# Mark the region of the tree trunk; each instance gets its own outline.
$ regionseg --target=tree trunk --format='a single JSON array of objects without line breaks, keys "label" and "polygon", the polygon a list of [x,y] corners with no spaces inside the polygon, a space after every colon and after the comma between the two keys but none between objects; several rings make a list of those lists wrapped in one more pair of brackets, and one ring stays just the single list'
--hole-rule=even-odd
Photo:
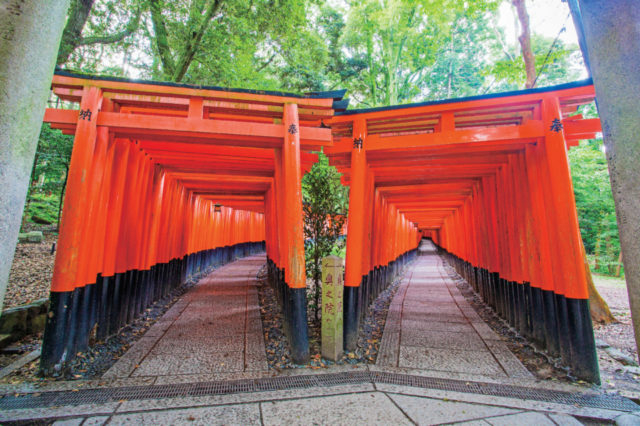
[{"label": "tree trunk", "polygon": [[64,28],[56,62],[58,66],[65,64],[75,49],[82,45],[103,44],[108,44],[117,42],[132,34],[138,27],[142,10],[138,9],[122,31],[112,34],[83,37],[82,33],[93,7],[95,0],[72,0],[66,24]]},{"label": "tree trunk", "polygon": [[524,0],[513,0],[512,3],[517,11],[521,27],[521,34],[518,38],[521,47],[523,59],[525,64],[526,78],[526,88],[533,88],[536,80],[535,58],[532,50],[530,32],[529,17]]},{"label": "tree trunk", "polygon": [[622,258],[622,250],[620,250],[617,262],[615,275],[616,277],[620,277],[621,276]]},{"label": "tree trunk", "polygon": [[640,169],[636,166],[640,155],[640,103],[637,98],[640,90],[640,42],[640,12],[636,0],[580,0],[580,9],[583,19],[585,36],[596,93],[598,110],[601,120],[620,237],[621,247],[636,342],[640,344],[640,219]]},{"label": "tree trunk", "polygon": [[589,265],[586,252],[583,244],[582,247],[582,253],[584,261],[589,295],[589,300],[590,312],[592,321],[597,323],[608,324],[617,321],[611,313],[607,303],[599,294],[595,286]]},{"label": "tree trunk", "polygon": [[69,10],[69,16],[64,28],[56,62],[57,65],[61,65],[67,62],[68,58],[78,45],[81,39],[81,35],[94,3],[94,0],[72,0],[71,6]]},{"label": "tree trunk", "polygon": [[0,109],[0,204],[0,311],[2,306],[10,269],[12,263],[36,149],[60,40],[69,4],[68,0],[50,1],[45,8],[41,2],[34,0],[3,0],[0,9]]},{"label": "tree trunk", "polygon": [[59,233],[60,228],[61,214],[63,205],[64,197],[68,180],[69,169],[69,165],[67,165],[66,170],[65,176],[62,187],[61,188],[59,202],[57,218],[57,225],[56,229]]}]

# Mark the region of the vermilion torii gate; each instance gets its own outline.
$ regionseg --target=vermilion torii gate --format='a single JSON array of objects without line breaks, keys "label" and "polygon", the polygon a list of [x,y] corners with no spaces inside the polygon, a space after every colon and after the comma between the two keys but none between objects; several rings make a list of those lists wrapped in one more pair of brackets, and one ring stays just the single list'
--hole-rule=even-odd
[{"label": "vermilion torii gate", "polygon": [[47,109],[44,121],[75,136],[51,289],[51,304],[42,348],[41,369],[48,374],[87,346],[94,325],[99,338],[104,338],[134,319],[150,303],[166,295],[169,290],[210,265],[221,264],[264,248],[265,242],[272,276],[281,296],[294,360],[302,363],[308,356],[305,289],[306,285],[301,200],[301,176],[318,158],[310,152],[332,144],[331,131],[321,123],[334,115],[334,108],[342,108],[344,91],[300,95],[147,82],[134,82],[121,79],[92,77],[59,72],[53,77],[52,90],[62,100],[79,104],[77,109]]},{"label": "vermilion torii gate", "polygon": [[350,349],[355,346],[361,309],[360,296],[374,279],[380,263],[379,252],[385,250],[389,241],[380,224],[401,215],[447,252],[451,262],[495,310],[523,334],[554,355],[560,355],[577,377],[594,382],[600,381],[588,301],[588,293],[575,203],[566,149],[580,139],[592,138],[600,129],[599,119],[586,120],[574,114],[577,107],[595,99],[590,81],[554,87],[454,100],[359,110],[351,110],[336,114],[331,123],[335,145],[324,150],[351,188],[347,243],[345,287],[345,345]]}]

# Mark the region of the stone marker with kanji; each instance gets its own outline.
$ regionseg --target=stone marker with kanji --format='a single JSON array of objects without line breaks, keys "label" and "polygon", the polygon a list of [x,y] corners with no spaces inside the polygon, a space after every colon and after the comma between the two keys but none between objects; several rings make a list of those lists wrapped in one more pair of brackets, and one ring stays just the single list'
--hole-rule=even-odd
[{"label": "stone marker with kanji", "polygon": [[342,258],[335,256],[329,256],[322,259],[322,326],[321,330],[322,356],[329,360],[336,361],[342,356],[343,350],[343,291],[344,283],[343,276],[344,262]]}]

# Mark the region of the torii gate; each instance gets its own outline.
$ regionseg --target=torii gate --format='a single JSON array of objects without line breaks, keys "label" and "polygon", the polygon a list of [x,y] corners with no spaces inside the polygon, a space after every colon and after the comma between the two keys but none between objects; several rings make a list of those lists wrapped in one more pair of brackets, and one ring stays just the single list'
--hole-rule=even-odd
[{"label": "torii gate", "polygon": [[[380,269],[385,269],[388,260],[378,258],[389,242],[387,235],[380,233],[380,222],[398,217],[411,223],[448,253],[451,262],[493,308],[523,334],[554,355],[560,355],[577,377],[594,382],[600,381],[588,301],[588,294],[577,215],[566,149],[581,139],[593,138],[601,129],[599,119],[586,120],[574,114],[578,106],[593,101],[595,93],[590,81],[580,83],[469,98],[341,112],[330,121],[336,143],[325,149],[331,164],[344,174],[344,183],[350,184],[345,286],[345,346],[350,349],[355,346],[360,315],[364,307],[359,301]],[[409,250],[418,242],[410,239]]]},{"label": "torii gate", "polygon": [[136,81],[57,72],[52,83],[53,93],[62,100],[79,104],[77,109],[46,109],[44,121],[68,134],[75,135],[51,289],[50,310],[43,343],[41,367],[46,374],[87,346],[91,330],[97,325],[98,337],[106,337],[136,317],[148,304],[166,295],[169,289],[210,265],[223,263],[266,247],[269,262],[278,280],[274,283],[281,295],[294,362],[304,362],[308,356],[305,288],[306,284],[301,196],[301,176],[318,158],[310,152],[332,144],[332,132],[321,123],[334,115],[334,108],[344,108],[343,91],[315,93],[303,96],[284,93]]}]

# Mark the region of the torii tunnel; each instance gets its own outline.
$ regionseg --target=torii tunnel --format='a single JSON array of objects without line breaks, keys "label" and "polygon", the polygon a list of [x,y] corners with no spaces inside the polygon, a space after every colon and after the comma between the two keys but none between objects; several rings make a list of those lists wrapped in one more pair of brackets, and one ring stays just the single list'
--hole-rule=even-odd
[{"label": "torii tunnel", "polygon": [[431,238],[488,303],[528,338],[564,360],[578,377],[598,382],[598,371],[577,216],[567,158],[567,147],[600,131],[599,120],[585,120],[573,114],[578,106],[593,101],[594,93],[590,82],[480,97],[366,110],[345,110],[344,90],[303,95],[92,77],[56,72],[51,89],[61,100],[77,104],[77,109],[47,109],[44,121],[75,137],[51,289],[51,304],[44,337],[40,368],[48,374],[86,348],[92,334],[103,340],[136,318],[148,305],[166,296],[174,288],[214,266],[266,249],[270,282],[278,296],[294,362],[304,363],[309,356],[301,178],[317,159],[314,153],[322,148],[350,186],[344,301],[345,347],[354,349],[359,325],[367,306],[414,254],[422,236]]},{"label": "torii tunnel", "polygon": [[342,108],[344,91],[301,95],[144,82],[82,76],[57,71],[51,89],[61,100],[79,104],[77,109],[46,109],[44,121],[68,134],[75,135],[51,289],[51,303],[43,343],[41,366],[44,373],[52,372],[86,347],[95,326],[98,338],[108,337],[140,314],[151,303],[167,295],[170,289],[210,266],[217,265],[266,248],[274,283],[283,301],[294,360],[302,362],[309,356],[306,321],[305,268],[300,176],[318,159],[314,152],[332,143],[331,130],[321,122],[332,117],[336,108]]},{"label": "torii tunnel", "polygon": [[523,335],[555,356],[560,355],[576,376],[594,382],[600,381],[589,307],[586,275],[576,208],[567,154],[568,148],[600,131],[600,119],[584,119],[575,113],[578,106],[594,101],[594,89],[589,81],[561,86],[445,101],[348,111],[337,114],[331,122],[335,144],[325,150],[332,164],[343,174],[343,182],[350,185],[345,282],[345,332],[347,348],[354,348],[362,305],[357,302],[376,273],[380,251],[389,243],[381,223],[398,215],[415,224],[424,236],[433,239],[456,269],[492,307]]}]

